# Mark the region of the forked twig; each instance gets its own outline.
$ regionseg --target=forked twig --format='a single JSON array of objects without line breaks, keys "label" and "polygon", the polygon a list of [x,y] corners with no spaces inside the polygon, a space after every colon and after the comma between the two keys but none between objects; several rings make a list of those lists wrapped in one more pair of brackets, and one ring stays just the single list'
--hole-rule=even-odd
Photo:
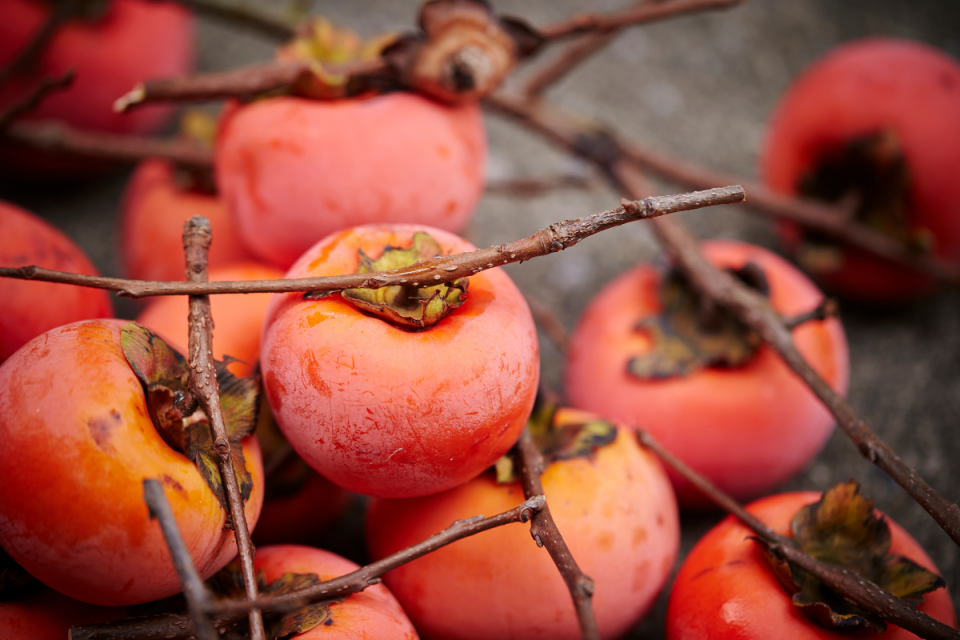
[{"label": "forked twig", "polygon": [[69,87],[73,81],[76,74],[72,69],[57,77],[43,77],[28,93],[12,103],[0,112],[0,133],[4,132],[16,119],[36,108],[49,93]]}]

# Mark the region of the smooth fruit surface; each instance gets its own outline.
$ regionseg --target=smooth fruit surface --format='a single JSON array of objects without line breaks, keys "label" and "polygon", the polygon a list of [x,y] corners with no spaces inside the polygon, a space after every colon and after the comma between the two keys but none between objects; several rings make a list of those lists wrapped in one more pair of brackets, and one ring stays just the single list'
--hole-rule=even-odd
[{"label": "smooth fruit surface", "polygon": [[128,184],[121,208],[121,245],[125,276],[133,279],[155,281],[185,280],[185,266],[182,237],[184,223],[194,216],[205,216],[210,222],[214,240],[209,250],[209,264],[212,269],[236,262],[253,260],[253,253],[243,244],[223,202],[214,195],[181,188],[177,185],[175,171],[169,163],[159,160],[146,160],[137,167]]},{"label": "smooth fruit surface", "polygon": [[[0,298],[3,302],[3,312],[0,316],[0,363],[31,339],[53,328],[83,319],[114,316],[110,295],[106,291],[59,284],[10,279],[0,279]],[[11,204],[0,202],[0,265],[7,267],[19,267],[33,265],[53,270],[91,275],[99,275],[90,261],[77,245],[61,232],[38,217]]]},{"label": "smooth fruit surface", "polygon": [[[379,640],[417,640],[417,633],[394,596],[380,583],[337,602],[330,604],[328,608],[328,618],[318,626],[304,633],[292,637],[302,640],[375,638]],[[267,583],[281,578],[285,573],[315,574],[323,581],[341,576],[360,568],[354,563],[328,551],[296,545],[278,545],[259,548],[255,558],[255,569],[264,572]]]},{"label": "smooth fruit surface", "polygon": [[0,602],[0,638],[7,640],[27,639],[32,640],[62,640],[67,637],[71,626],[77,625],[102,623],[125,617],[125,609],[116,607],[103,607],[79,602],[47,588],[42,589],[27,596]]},{"label": "smooth fruit surface", "polygon": [[[730,368],[706,367],[685,376],[662,379],[639,379],[626,371],[629,359],[652,349],[649,335],[636,329],[637,322],[660,312],[661,271],[651,264],[638,266],[615,280],[591,301],[573,336],[566,369],[566,394],[572,405],[649,431],[664,447],[727,492],[743,499],[779,484],[801,470],[819,452],[833,429],[834,419],[810,391],[769,347],[764,345],[745,365]],[[708,241],[700,245],[706,256],[717,267],[739,268],[752,261],[764,270],[770,289],[770,304],[786,318],[811,310],[821,302],[823,296],[803,274],[779,257],[759,247],[732,241]],[[841,394],[846,391],[849,373],[847,343],[838,319],[805,323],[792,332],[798,350],[824,379]],[[681,506],[700,506],[705,501],[687,481],[671,473]]]},{"label": "smooth fruit surface", "polygon": [[[960,265],[960,201],[954,195],[960,160],[960,62],[924,44],[903,40],[876,38],[849,43],[835,49],[804,72],[783,97],[772,118],[762,156],[760,172],[771,188],[792,196],[798,193],[801,181],[822,162],[854,138],[883,131],[891,132],[905,161],[908,173],[905,212],[908,232],[930,234],[934,255]],[[929,278],[853,249],[843,248],[838,264],[814,273],[826,288],[848,296],[869,301],[889,301],[916,297],[933,287]],[[795,251],[803,235],[795,225],[783,225],[782,234],[790,250]]]},{"label": "smooth fruit surface", "polygon": [[481,112],[476,105],[451,108],[412,94],[395,93],[374,98],[329,101],[283,98],[259,101],[234,110],[223,118],[216,151],[217,183],[245,241],[260,257],[287,269],[304,251],[329,234],[345,228],[372,223],[418,223],[457,233],[467,224],[484,189],[486,141]]},{"label": "smooth fruit surface", "polygon": [[[667,613],[667,640],[758,640],[770,638],[789,638],[800,640],[858,638],[878,638],[902,640],[917,637],[892,624],[881,636],[870,630],[836,632],[812,623],[791,601],[790,596],[778,581],[758,545],[750,539],[754,533],[732,517],[728,517],[701,539],[681,566],[672,588]],[[747,507],[752,514],[781,534],[790,535],[790,521],[801,507],[817,501],[821,495],[812,491],[774,495],[755,502]],[[892,539],[890,552],[907,557],[931,571],[937,572],[936,567],[916,541],[897,524],[887,519]],[[956,618],[947,589],[939,589],[925,595],[918,609],[951,626],[956,626]]]},{"label": "smooth fruit surface", "polygon": [[[133,604],[170,596],[182,589],[157,522],[149,520],[143,497],[143,479],[160,479],[199,573],[207,578],[237,554],[233,532],[223,528],[227,515],[193,463],[165,443],[149,418],[143,388],[120,348],[120,331],[125,321],[91,321],[65,325],[36,338],[0,367],[0,529],[0,544],[19,564],[39,580],[70,597],[97,604]],[[243,443],[246,465],[253,477],[253,490],[244,510],[252,529],[261,506],[263,473],[257,441],[252,436]]]},{"label": "smooth fruit surface", "polygon": [[[598,449],[591,457],[553,462],[541,477],[551,513],[580,568],[596,582],[593,605],[602,638],[619,638],[646,613],[671,573],[679,545],[679,527],[676,503],[667,476],[652,454],[641,449],[630,432],[622,429],[613,444]],[[386,574],[384,579],[425,638],[470,639],[581,638],[580,630],[570,594],[550,556],[530,539],[529,524],[515,523],[458,541]],[[486,473],[466,484],[436,495],[406,500],[373,500],[368,514],[367,535],[372,558],[380,559],[439,532],[457,519],[500,513],[524,501],[520,483],[498,484],[492,473]],[[561,409],[556,420],[560,424],[593,418],[581,412]]]},{"label": "smooth fruit surface", "polygon": [[[252,375],[260,356],[261,330],[271,294],[211,295],[211,311],[214,322],[214,358],[221,359],[227,356],[239,360],[227,366],[234,375],[245,377]],[[186,296],[170,296],[154,299],[136,319],[137,323],[161,335],[165,341],[182,353],[186,353],[188,341],[188,324],[189,302]],[[281,279],[284,274],[274,267],[251,262],[246,262],[209,270],[209,281],[229,281]]]},{"label": "smooth fruit surface", "polygon": [[[418,333],[363,312],[336,294],[319,300],[304,300],[303,294],[276,294],[271,302],[264,325],[261,363],[267,397],[280,428],[300,456],[317,471],[340,486],[359,493],[389,497],[409,497],[437,492],[460,484],[481,473],[514,444],[530,413],[539,377],[539,354],[535,327],[523,296],[505,273],[497,267],[471,276],[465,303],[435,325]],[[359,266],[358,249],[376,259],[387,246],[409,247],[419,226],[397,225],[360,227],[332,235],[309,250],[287,274],[288,278],[356,273]],[[437,229],[426,229],[448,254],[474,250],[468,242]]]}]

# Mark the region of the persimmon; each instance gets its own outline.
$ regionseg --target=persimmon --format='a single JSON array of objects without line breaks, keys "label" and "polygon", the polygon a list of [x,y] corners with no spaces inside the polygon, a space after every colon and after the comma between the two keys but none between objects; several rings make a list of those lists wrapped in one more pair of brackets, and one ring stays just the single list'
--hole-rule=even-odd
[{"label": "persimmon", "polygon": [[[200,575],[208,577],[237,555],[233,531],[223,528],[228,516],[219,496],[199,465],[170,446],[150,418],[157,405],[148,406],[143,387],[123,342],[132,332],[157,349],[158,341],[134,326],[115,320],[90,320],[59,327],[31,341],[0,367],[0,487],[0,544],[21,566],[40,581],[72,598],[103,605],[140,603],[172,595],[182,589],[157,522],[150,520],[143,499],[143,479],[160,479]],[[256,522],[263,496],[262,467],[257,439],[251,436],[234,445],[234,461],[246,499],[244,512],[251,529]],[[192,420],[198,429],[206,429],[209,447],[196,449],[202,457],[213,451],[208,425]],[[210,457],[204,457],[206,470],[211,470]],[[135,360],[142,369],[146,360]]]},{"label": "persimmon", "polygon": [[[700,332],[703,347],[727,326],[732,330],[723,346],[743,356],[737,364],[721,363],[686,370],[691,364],[677,356],[675,332],[700,324],[697,298],[679,298],[688,288],[677,290],[654,265],[644,263],[618,278],[591,300],[572,337],[566,370],[565,389],[570,403],[577,408],[597,412],[634,427],[646,429],[680,459],[735,497],[750,497],[783,482],[807,465],[824,445],[833,428],[833,417],[776,353],[727,316],[724,325]],[[759,267],[769,288],[769,300],[774,309],[787,318],[813,310],[824,297],[800,271],[765,249],[735,241],[706,241],[701,246],[706,257],[717,267],[739,269],[750,263]],[[842,394],[847,390],[849,367],[846,340],[838,318],[807,322],[792,331],[798,350],[833,388]],[[684,506],[702,506],[706,501],[690,483],[671,472],[679,502]],[[676,321],[686,323],[678,330],[661,322],[677,299],[689,305]],[[672,372],[631,373],[630,366],[656,365],[658,357],[675,366]]]},{"label": "persimmon", "polygon": [[217,184],[243,239],[258,256],[287,269],[306,250],[330,233],[349,227],[373,223],[416,223],[456,232],[467,224],[484,189],[486,142],[482,117],[478,105],[448,107],[413,94],[395,93],[371,98],[319,101],[288,97],[258,101],[230,111],[222,120],[215,157]]},{"label": "persimmon", "polygon": [[[602,639],[620,637],[648,611],[672,572],[679,545],[678,509],[667,477],[655,456],[639,447],[631,431],[613,429],[615,440],[586,457],[563,458],[548,465],[541,479],[551,513],[580,569],[594,580],[593,607]],[[425,638],[466,639],[581,638],[581,632],[570,594],[549,554],[532,542],[527,524],[515,523],[455,542],[386,574],[383,578]],[[432,535],[458,519],[506,511],[523,501],[524,493],[518,481],[500,485],[492,470],[459,487],[431,496],[401,500],[379,499],[371,501],[367,522],[367,539],[372,558],[380,559]],[[560,408],[553,423],[557,428],[598,420],[594,415]]]},{"label": "persimmon", "polygon": [[[315,627],[292,636],[300,640],[374,638],[386,640],[416,640],[418,636],[413,626],[396,599],[384,585],[378,584],[367,587],[361,592],[350,595],[343,600],[315,607],[312,613],[319,622]],[[254,563],[256,571],[263,572],[263,577],[268,585],[287,579],[289,574],[307,575],[312,574],[321,581],[335,578],[361,568],[354,563],[328,551],[297,545],[278,545],[258,548]]]},{"label": "persimmon", "polygon": [[223,202],[215,195],[178,185],[176,169],[169,163],[161,160],[146,160],[137,167],[130,179],[121,205],[120,222],[121,250],[125,275],[133,279],[157,281],[185,280],[182,236],[184,222],[194,216],[203,216],[210,221],[214,241],[209,250],[209,264],[211,268],[223,267],[235,262],[249,262],[254,260],[252,253],[241,240]]},{"label": "persimmon", "polygon": [[[778,580],[760,547],[751,538],[753,532],[731,516],[722,521],[701,539],[686,558],[675,579],[670,596],[666,623],[668,640],[758,640],[777,637],[809,640],[882,638],[886,640],[904,640],[917,637],[892,624],[880,635],[871,630],[833,630],[822,627],[807,618]],[[754,502],[746,509],[782,535],[790,535],[791,519],[799,509],[820,499],[821,495],[813,491],[774,495]],[[934,564],[921,547],[908,533],[893,521],[886,519],[890,535],[890,553],[902,556],[931,571],[936,572]],[[924,595],[918,609],[951,626],[956,626],[956,617],[947,589],[938,589]]]},{"label": "persimmon", "polygon": [[[270,304],[264,324],[261,364],[267,398],[281,429],[299,455],[318,472],[342,487],[358,493],[388,497],[409,497],[443,491],[478,475],[514,444],[532,408],[539,376],[539,355],[535,327],[523,296],[504,272],[497,267],[471,276],[467,284],[410,290],[373,294],[403,297],[415,309],[447,304],[440,291],[459,300],[461,305],[427,329],[396,325],[349,302],[343,293],[319,299],[305,299],[303,294],[276,294]],[[471,244],[444,231],[410,225],[370,226],[341,231],[316,244],[286,273],[289,278],[353,273],[374,257],[390,259],[417,245],[425,230],[444,254],[474,250]]]},{"label": "persimmon", "polygon": [[[915,251],[930,253],[949,262],[960,265],[960,202],[953,196],[960,164],[960,62],[922,43],[886,38],[874,38],[843,44],[812,65],[786,92],[772,116],[763,150],[760,171],[767,184],[784,194],[804,196],[849,206],[856,220],[892,237]],[[845,296],[871,302],[888,302],[913,299],[933,289],[932,278],[852,247],[843,246],[786,222],[779,227],[788,250],[825,288]]]},{"label": "persimmon", "polygon": [[[53,328],[79,320],[114,316],[110,294],[104,291],[59,284],[0,278],[0,297],[3,301],[4,314],[0,314],[0,363],[31,339]],[[37,266],[60,271],[95,275],[99,275],[90,261],[77,245],[57,229],[33,214],[11,204],[0,202],[0,265],[7,267]]]},{"label": "persimmon", "polygon": [[34,640],[61,640],[68,636],[70,627],[77,625],[102,623],[125,617],[125,609],[118,607],[103,607],[81,602],[67,597],[49,588],[43,588],[27,595],[10,600],[0,601],[0,638],[7,640],[25,639]]},{"label": "persimmon", "polygon": [[[81,129],[120,133],[146,133],[159,127],[171,112],[170,106],[148,106],[126,114],[115,113],[112,102],[146,78],[186,74],[192,68],[194,53],[194,35],[191,13],[178,3],[143,0],[111,0],[87,17],[73,19],[58,28],[35,62],[0,89],[0,105],[5,105],[23,95],[45,76],[58,76],[73,68],[77,75],[69,89],[51,94],[27,116],[26,120],[57,120]],[[1,0],[0,5],[0,68],[4,67],[27,45],[49,16],[54,3],[37,0]],[[0,158],[5,169],[47,177],[53,172],[70,174],[89,171],[92,163],[43,155],[32,150],[4,143]]]},{"label": "persimmon", "polygon": [[[267,307],[271,298],[270,294],[239,294],[211,296],[211,311],[214,322],[214,357],[220,359],[229,356],[237,361],[228,364],[228,368],[235,376],[246,377],[252,375],[260,356],[260,335]],[[182,352],[186,351],[188,339],[188,320],[189,304],[186,296],[157,297],[137,317],[137,323],[159,334],[170,344]],[[209,280],[214,281],[281,279],[284,273],[273,267],[252,262],[243,262],[209,270]]]}]

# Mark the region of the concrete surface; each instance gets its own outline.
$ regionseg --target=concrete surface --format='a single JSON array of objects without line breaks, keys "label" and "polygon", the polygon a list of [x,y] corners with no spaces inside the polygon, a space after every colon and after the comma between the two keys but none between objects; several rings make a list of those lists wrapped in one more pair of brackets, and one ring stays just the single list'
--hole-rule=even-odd
[{"label": "concrete surface", "polygon": [[[952,0],[844,0],[754,0],[730,11],[683,18],[632,30],[549,93],[549,97],[566,110],[608,124],[637,141],[730,172],[753,178],[765,123],[783,89],[805,66],[845,40],[880,35],[921,39],[960,58],[960,4]],[[889,444],[950,500],[960,501],[960,293],[953,290],[909,306],[882,309],[842,305],[852,360],[851,403]],[[524,291],[554,309],[567,328],[572,329],[593,293],[622,271],[657,254],[655,244],[642,223],[591,238],[569,251],[507,269]],[[854,477],[881,508],[913,534],[937,563],[960,605],[960,551],[921,508],[884,474],[862,459],[843,434],[837,431],[818,460],[784,489],[822,489]],[[49,218],[77,240],[106,274],[118,274],[113,223],[126,174],[118,174],[80,186],[27,188],[5,184],[0,194]],[[525,236],[555,221],[599,211],[617,205],[619,195],[602,187],[589,191],[558,191],[531,200],[486,196],[468,234],[481,247]],[[585,167],[511,124],[491,116],[489,122],[491,178],[548,175],[563,171],[585,171]],[[200,22],[199,69],[222,69],[268,57],[273,45],[258,36],[205,19]],[[316,2],[314,10],[367,35],[411,25],[417,1],[360,0],[352,2]],[[731,207],[682,215],[701,237],[737,238],[776,248],[768,222]],[[543,24],[583,11],[613,11],[627,0],[597,0],[593,2],[517,0],[497,3],[500,9]],[[543,341],[543,378],[556,389],[561,381],[562,357],[548,341]],[[684,552],[719,518],[715,515],[684,516]],[[663,600],[658,608],[630,637],[662,637]],[[128,317],[136,310],[128,303],[120,308]],[[668,185],[660,185],[663,193],[676,191]]]}]

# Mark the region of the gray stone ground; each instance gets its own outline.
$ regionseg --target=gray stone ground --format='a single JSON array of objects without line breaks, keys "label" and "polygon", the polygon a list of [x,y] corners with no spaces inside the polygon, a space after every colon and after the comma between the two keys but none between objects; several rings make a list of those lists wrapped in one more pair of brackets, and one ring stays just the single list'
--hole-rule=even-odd
[{"label": "gray stone ground", "polygon": [[[776,0],[753,0],[731,11],[685,18],[632,30],[548,94],[567,111],[611,125],[639,142],[752,179],[766,121],[783,89],[804,67],[841,42],[868,36],[896,36],[926,41],[960,58],[960,4],[953,0]],[[960,294],[954,290],[910,306],[882,309],[843,305],[852,361],[851,402],[881,436],[951,501],[960,501]],[[654,240],[641,223],[589,239],[567,252],[506,268],[525,292],[555,309],[565,326],[572,329],[594,291],[631,266],[656,254]],[[818,459],[785,489],[822,489],[854,477],[883,509],[915,536],[931,555],[954,590],[954,602],[960,605],[960,551],[921,508],[884,474],[862,459],[842,433],[837,432]],[[119,174],[74,188],[0,186],[1,196],[31,208],[62,227],[85,248],[105,274],[118,274],[114,219],[126,174]],[[603,210],[616,204],[620,196],[602,186],[589,191],[560,191],[529,200],[488,195],[483,201],[468,235],[481,247],[523,237],[552,222]],[[585,167],[509,123],[489,117],[491,178],[547,175],[562,172],[586,172]],[[316,1],[315,10],[368,35],[411,25],[417,0]],[[268,58],[272,44],[254,35],[204,19],[200,27],[199,68],[207,71]],[[731,207],[682,215],[701,237],[738,238],[775,248],[768,222]],[[593,2],[517,0],[497,3],[500,9],[542,24],[582,11],[613,11],[627,0],[597,0]],[[684,515],[683,553],[719,518],[715,515]],[[544,381],[559,389],[563,359],[546,339],[542,341]],[[630,638],[661,638],[665,599]],[[350,552],[350,535],[332,537],[330,542]],[[128,303],[120,311],[131,317],[136,309]],[[674,191],[669,185],[661,185],[663,194]]]}]

